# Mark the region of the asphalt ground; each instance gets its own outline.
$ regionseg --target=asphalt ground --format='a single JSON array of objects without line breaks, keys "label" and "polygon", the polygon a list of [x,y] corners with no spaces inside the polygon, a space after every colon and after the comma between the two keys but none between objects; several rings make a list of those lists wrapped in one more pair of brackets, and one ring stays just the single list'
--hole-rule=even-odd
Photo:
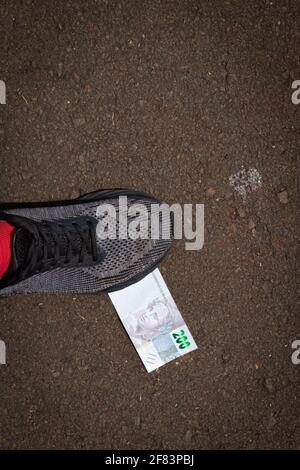
[{"label": "asphalt ground", "polygon": [[[299,55],[299,2],[295,0],[269,1],[131,1],[5,1],[0,5],[0,79],[6,82],[7,104],[0,106],[0,200],[4,202],[65,199],[101,188],[129,187],[150,193],[167,202],[205,203],[205,242],[202,251],[185,251],[184,241],[177,241],[160,269],[194,337],[200,348],[148,375],[143,368],[106,295],[37,295],[0,299],[0,337],[7,345],[7,366],[0,365],[0,448],[5,449],[89,449],[93,448],[126,449],[230,449],[299,448],[299,366],[291,362],[293,340],[300,339],[297,252],[299,237],[299,204],[297,188],[299,165],[299,107],[291,102],[292,82],[300,78]],[[229,177],[242,170],[256,169],[263,183],[244,198],[229,185]]]}]

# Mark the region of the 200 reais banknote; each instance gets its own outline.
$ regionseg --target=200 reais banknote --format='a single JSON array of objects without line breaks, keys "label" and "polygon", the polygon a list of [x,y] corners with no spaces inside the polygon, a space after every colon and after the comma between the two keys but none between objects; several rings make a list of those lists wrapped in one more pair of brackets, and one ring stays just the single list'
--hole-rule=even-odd
[{"label": "200 reais banknote", "polygon": [[159,270],[160,269],[156,269],[140,281],[124,289],[108,294],[147,371],[150,372],[175,359],[198,348],[174,301]]}]

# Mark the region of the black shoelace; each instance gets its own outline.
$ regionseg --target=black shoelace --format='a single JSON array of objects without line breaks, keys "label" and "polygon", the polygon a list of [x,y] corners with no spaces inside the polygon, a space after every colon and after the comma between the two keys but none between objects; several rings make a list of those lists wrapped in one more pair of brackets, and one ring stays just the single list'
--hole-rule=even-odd
[{"label": "black shoelace", "polygon": [[58,221],[49,221],[37,222],[18,216],[12,216],[12,223],[16,224],[18,228],[25,230],[30,233],[32,239],[28,246],[24,260],[21,265],[15,272],[8,276],[5,283],[10,283],[22,280],[34,274],[54,269],[58,267],[77,266],[79,265],[84,266],[90,265],[98,261],[99,257],[96,240],[95,219],[88,217],[80,217]]},{"label": "black shoelace", "polygon": [[58,266],[66,266],[74,263],[83,264],[87,258],[96,262],[98,258],[94,227],[92,222],[88,220],[83,223],[79,223],[75,221],[69,222],[63,222],[55,224],[51,223],[42,223],[37,225],[38,235],[29,250],[29,257],[30,261],[23,271],[25,276],[28,272],[39,272],[48,268],[52,269]]}]

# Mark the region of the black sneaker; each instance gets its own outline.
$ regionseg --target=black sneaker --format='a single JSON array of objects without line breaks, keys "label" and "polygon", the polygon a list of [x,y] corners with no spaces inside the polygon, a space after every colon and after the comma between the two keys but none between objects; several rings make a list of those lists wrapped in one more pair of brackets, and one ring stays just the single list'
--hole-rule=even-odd
[{"label": "black sneaker", "polygon": [[116,239],[100,237],[98,227],[104,217],[101,209],[108,204],[114,207],[118,216],[120,198],[128,200],[128,208],[134,204],[143,205],[148,212],[159,211],[159,201],[146,194],[130,190],[104,190],[94,192],[73,200],[47,203],[0,204],[0,221],[5,222],[12,228],[10,263],[0,281],[0,295],[6,295],[36,293],[88,293],[118,290],[141,279],[158,265],[170,247],[172,236],[164,237],[162,227],[164,222],[172,226],[169,218],[160,224],[159,235],[156,239],[151,238],[151,219],[149,214],[148,238],[125,238],[131,220],[128,216],[126,224],[117,217]]}]

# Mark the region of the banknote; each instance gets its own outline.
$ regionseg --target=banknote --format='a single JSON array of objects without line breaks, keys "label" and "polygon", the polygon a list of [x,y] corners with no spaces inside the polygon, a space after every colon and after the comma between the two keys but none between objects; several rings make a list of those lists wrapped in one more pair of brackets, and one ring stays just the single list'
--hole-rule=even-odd
[{"label": "banknote", "polygon": [[156,269],[140,281],[126,288],[109,294],[109,296],[121,320],[147,371],[150,372],[167,363],[198,348],[175,303],[165,282],[158,268]]}]

